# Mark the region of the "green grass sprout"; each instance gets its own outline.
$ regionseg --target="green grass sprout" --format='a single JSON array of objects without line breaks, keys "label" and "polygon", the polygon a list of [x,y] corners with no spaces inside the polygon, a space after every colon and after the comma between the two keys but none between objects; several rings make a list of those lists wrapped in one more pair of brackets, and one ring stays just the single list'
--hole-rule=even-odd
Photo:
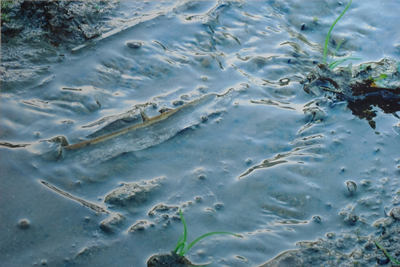
[{"label": "green grass sprout", "polygon": [[344,40],[343,38],[342,40],[340,40],[335,50],[329,63],[330,65],[332,61],[335,56],[337,51]]},{"label": "green grass sprout", "polygon": [[186,255],[187,251],[199,241],[204,238],[212,235],[221,234],[227,234],[232,235],[236,237],[242,237],[242,236],[229,232],[220,231],[216,232],[211,232],[203,235],[199,237],[192,242],[188,245],[187,244],[187,226],[182,213],[181,209],[180,208],[179,213],[180,217],[184,227],[184,231],[182,235],[180,237],[176,246],[174,250],[179,256],[183,256]]},{"label": "green grass sprout", "polygon": [[379,74],[381,75],[377,78],[373,79],[374,82],[381,81],[379,80],[385,79],[389,76],[385,74]]},{"label": "green grass sprout", "polygon": [[331,33],[332,30],[335,25],[345,13],[351,4],[352,2],[352,0],[350,0],[348,4],[344,10],[341,14],[334,22],[331,26],[329,30],[328,34],[325,41],[324,52],[323,61],[324,65],[326,63],[326,59],[328,44]]},{"label": "green grass sprout", "polygon": [[375,245],[380,249],[382,250],[382,251],[390,260],[398,265],[400,265],[400,262],[393,258],[385,249],[385,248],[376,241],[374,241]]},{"label": "green grass sprout", "polygon": [[344,62],[348,60],[360,60],[363,58],[353,57],[350,55],[350,56],[337,60],[329,64],[329,67],[332,69],[336,68],[339,65]]}]

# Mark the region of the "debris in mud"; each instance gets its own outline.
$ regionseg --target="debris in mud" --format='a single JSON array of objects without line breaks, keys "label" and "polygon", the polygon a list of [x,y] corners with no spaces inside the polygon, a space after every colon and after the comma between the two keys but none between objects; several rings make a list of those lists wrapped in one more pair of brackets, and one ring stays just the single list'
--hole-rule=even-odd
[{"label": "debris in mud", "polygon": [[59,194],[65,197],[78,202],[87,207],[97,212],[110,213],[102,207],[98,206],[99,205],[94,204],[82,199],[72,195],[44,181],[40,181],[41,183],[50,189]]},{"label": "debris in mud", "polygon": [[140,185],[136,183],[130,183],[126,184],[121,188],[117,189],[110,193],[106,196],[104,201],[110,204],[123,207],[126,206],[132,206],[130,205],[136,206],[146,201],[148,197],[148,195],[158,187],[157,181],[158,181],[162,178],[158,178],[151,181],[144,185]]},{"label": "debris in mud", "polygon": [[63,58],[59,52],[71,49],[78,44],[84,43],[88,39],[92,39],[104,32],[111,29],[112,25],[104,21],[106,17],[116,10],[116,6],[104,1],[1,1],[2,7],[7,6],[2,9],[1,32],[1,62],[2,90],[15,90],[16,86],[24,88],[24,85],[31,84],[33,80],[37,80],[44,73],[48,71],[47,66],[37,66],[37,62],[56,63],[61,62]]},{"label": "debris in mud", "polygon": [[0,146],[2,146],[10,148],[19,148],[28,146],[31,144],[15,144],[7,142],[0,142]]},{"label": "debris in mud", "polygon": [[[400,217],[394,217],[394,214],[399,214],[400,208],[392,208],[390,213],[392,217],[388,217],[377,221],[374,225],[383,232],[378,238],[373,238],[373,235],[364,237],[357,234],[351,234],[345,233],[337,236],[333,233],[327,233],[328,240],[320,239],[311,243],[307,241],[296,243],[301,248],[284,252],[268,262],[259,267],[268,267],[289,266],[293,267],[308,266],[375,266],[375,264],[384,265],[390,261],[382,251],[374,245],[375,240],[390,253],[394,258],[398,258],[400,250]],[[346,254],[345,251],[352,251]]]},{"label": "debris in mud", "polygon": [[115,132],[75,144],[63,147],[66,153],[77,161],[85,164],[94,165],[128,152],[142,150],[161,143],[171,138],[185,130],[190,129],[194,126],[199,125],[202,121],[200,116],[209,116],[215,114],[217,108],[222,108],[229,104],[231,101],[240,91],[230,87],[224,94],[211,93],[197,98],[192,101],[154,117],[148,118],[142,113],[143,122]]},{"label": "debris in mud", "polygon": [[48,160],[56,160],[60,158],[62,156],[63,152],[62,148],[69,145],[68,144],[67,139],[63,136],[57,136],[47,140],[42,140],[38,143],[32,146],[33,151],[34,150],[44,158]]},{"label": "debris in mud", "polygon": [[117,214],[105,220],[100,223],[100,229],[101,229],[105,232],[109,233],[113,233],[117,231],[124,222],[126,219],[126,218],[119,214]]},{"label": "debris in mud", "polygon": [[139,221],[132,226],[131,227],[128,231],[129,232],[133,233],[137,231],[141,231],[145,230],[146,227],[150,225],[147,223],[149,222],[141,220],[143,221]]},{"label": "debris in mud", "polygon": [[156,214],[154,213],[157,212],[163,212],[172,211],[176,211],[180,208],[177,206],[168,206],[161,203],[161,204],[156,205],[153,209],[148,212],[148,216]]},{"label": "debris in mud", "polygon": [[382,59],[381,61],[365,63],[358,66],[343,68],[339,68],[335,70],[330,69],[327,64],[319,64],[308,74],[306,79],[302,81],[305,92],[319,96],[323,94],[327,95],[331,93],[328,97],[334,101],[342,101],[346,99],[348,108],[357,116],[361,119],[365,118],[373,129],[377,128],[373,119],[378,114],[374,107],[379,107],[384,113],[390,113],[399,118],[396,112],[400,111],[400,63],[390,59]]},{"label": "debris in mud", "polygon": [[400,207],[396,207],[392,209],[389,214],[391,216],[396,220],[400,221]]},{"label": "debris in mud", "polygon": [[184,267],[197,266],[191,262],[186,258],[184,256],[180,256],[172,250],[170,253],[155,255],[151,256],[149,260],[147,262],[147,267],[162,267],[169,266],[180,267]]},{"label": "debris in mud", "polygon": [[71,42],[75,43],[84,41],[84,38],[89,39],[93,38],[101,34],[99,30],[92,27],[88,24],[93,24],[101,17],[114,11],[115,7],[104,2],[92,1],[87,1],[83,2],[79,1],[15,1],[6,9],[8,18],[6,21],[2,20],[2,43],[10,41],[17,34],[21,32],[25,35],[31,35],[35,33],[38,35],[38,31],[54,45],[57,45],[62,42]]}]

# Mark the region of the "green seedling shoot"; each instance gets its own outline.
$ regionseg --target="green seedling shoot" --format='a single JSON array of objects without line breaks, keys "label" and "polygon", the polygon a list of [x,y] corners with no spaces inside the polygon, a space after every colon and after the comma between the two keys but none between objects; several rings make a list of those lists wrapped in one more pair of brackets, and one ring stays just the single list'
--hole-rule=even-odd
[{"label": "green seedling shoot", "polygon": [[229,232],[225,232],[221,231],[217,232],[211,232],[203,235],[196,239],[188,245],[187,244],[187,226],[182,213],[181,209],[180,208],[179,213],[180,217],[184,227],[184,231],[182,235],[180,237],[174,251],[175,252],[179,255],[182,256],[186,255],[187,251],[194,245],[199,241],[204,238],[212,235],[221,234],[227,234],[232,235],[236,237],[242,237],[242,236]]},{"label": "green seedling shoot", "polygon": [[373,78],[372,76],[368,77],[370,78],[368,79],[372,81],[375,82],[379,81],[388,77],[388,75],[384,74],[379,74],[381,75],[377,78]]},{"label": "green seedling shoot", "polygon": [[400,262],[392,257],[385,249],[385,248],[376,241],[374,241],[375,245],[380,249],[382,250],[382,251],[390,260],[398,265],[400,265]]},{"label": "green seedling shoot", "polygon": [[[352,0],[350,0],[343,12],[340,15],[334,22],[331,26],[328,32],[328,34],[326,38],[324,48],[323,62],[325,65],[326,61],[326,57],[327,55],[328,45],[329,39],[333,28],[335,25],[341,18],[345,13],[351,4],[352,2]],[[339,65],[344,62],[348,60],[361,60],[361,58],[352,57],[351,55],[348,57],[343,58],[332,62],[333,59],[336,54],[336,53],[343,41],[342,39],[338,44],[333,55],[331,60],[329,64],[329,67],[332,69],[336,68]]]}]

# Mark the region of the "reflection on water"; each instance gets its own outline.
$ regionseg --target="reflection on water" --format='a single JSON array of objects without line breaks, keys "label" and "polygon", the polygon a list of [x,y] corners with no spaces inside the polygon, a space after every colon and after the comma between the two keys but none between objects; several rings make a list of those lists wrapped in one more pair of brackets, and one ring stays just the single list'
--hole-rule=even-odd
[{"label": "reflection on water", "polygon": [[[364,235],[373,234],[371,224],[384,215],[386,205],[390,205],[398,175],[398,109],[387,112],[381,104],[371,110],[369,100],[363,109],[372,111],[376,129],[353,114],[346,99],[332,99],[332,92],[322,92],[317,96],[305,93],[300,82],[321,60],[322,45],[331,22],[344,7],[335,2],[304,1],[204,2],[127,2],[121,2],[117,13],[111,16],[120,32],[79,49],[74,53],[63,51],[64,60],[50,63],[49,73],[40,73],[28,84],[5,84],[1,100],[1,205],[2,237],[0,253],[6,264],[23,266],[45,261],[54,266],[144,266],[150,255],[173,250],[182,230],[176,207],[182,207],[191,237],[214,231],[227,231],[241,234],[244,239],[230,239],[223,236],[210,237],[193,247],[187,256],[195,263],[213,262],[214,266],[259,266],[285,250],[296,248],[296,241],[323,238],[327,232],[357,232]],[[397,16],[391,4],[376,6],[371,0],[354,6],[335,28],[334,40],[346,39],[337,55],[355,52],[366,60],[379,61],[384,55],[395,57],[395,28],[386,27]],[[112,192],[121,192],[120,198],[134,199],[142,197],[136,206],[117,205],[104,201]],[[153,16],[138,23],[130,21],[140,9]],[[154,194],[146,191],[156,177],[162,177]],[[22,219],[29,220],[30,227],[22,229],[15,226]],[[349,194],[347,181],[355,182],[357,190]],[[377,9],[388,15],[376,20]],[[386,40],[380,37],[383,32],[388,33]],[[354,216],[361,219],[349,223]]]}]

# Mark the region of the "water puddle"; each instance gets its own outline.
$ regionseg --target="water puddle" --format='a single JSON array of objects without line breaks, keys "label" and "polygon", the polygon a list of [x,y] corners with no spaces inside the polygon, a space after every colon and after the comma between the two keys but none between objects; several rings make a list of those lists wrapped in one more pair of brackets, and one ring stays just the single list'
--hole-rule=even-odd
[{"label": "water puddle", "polygon": [[[358,254],[379,252],[372,242],[382,234],[382,227],[397,216],[391,209],[399,204],[400,135],[399,48],[396,32],[398,3],[377,3],[369,1],[355,1],[335,27],[329,43],[329,57],[344,38],[335,56],[342,58],[352,54],[363,59],[333,70],[321,65],[325,38],[331,24],[344,9],[344,4],[333,1],[191,1],[187,2],[129,1],[82,4],[81,10],[99,13],[87,17],[86,25],[66,30],[64,24],[56,25],[58,14],[51,15],[51,33],[46,33],[38,26],[36,39],[9,21],[2,31],[0,151],[1,257],[6,266],[48,265],[53,266],[145,266],[153,255],[169,255],[178,261],[215,266],[281,266],[279,262],[308,266],[305,258],[312,259],[319,267],[329,251],[336,261],[355,260]],[[183,259],[172,253],[184,229],[179,210],[183,212],[187,230],[188,244],[204,234],[221,231],[237,234],[242,238],[221,234],[208,236],[192,246]],[[36,13],[53,9],[53,5],[41,3],[36,12],[29,4],[27,16],[42,21]],[[82,20],[72,8],[80,3],[70,2],[69,13]],[[315,248],[315,255],[303,255],[304,248]],[[41,38],[49,37],[47,45],[41,47]],[[369,263],[376,263],[378,253]]]}]

